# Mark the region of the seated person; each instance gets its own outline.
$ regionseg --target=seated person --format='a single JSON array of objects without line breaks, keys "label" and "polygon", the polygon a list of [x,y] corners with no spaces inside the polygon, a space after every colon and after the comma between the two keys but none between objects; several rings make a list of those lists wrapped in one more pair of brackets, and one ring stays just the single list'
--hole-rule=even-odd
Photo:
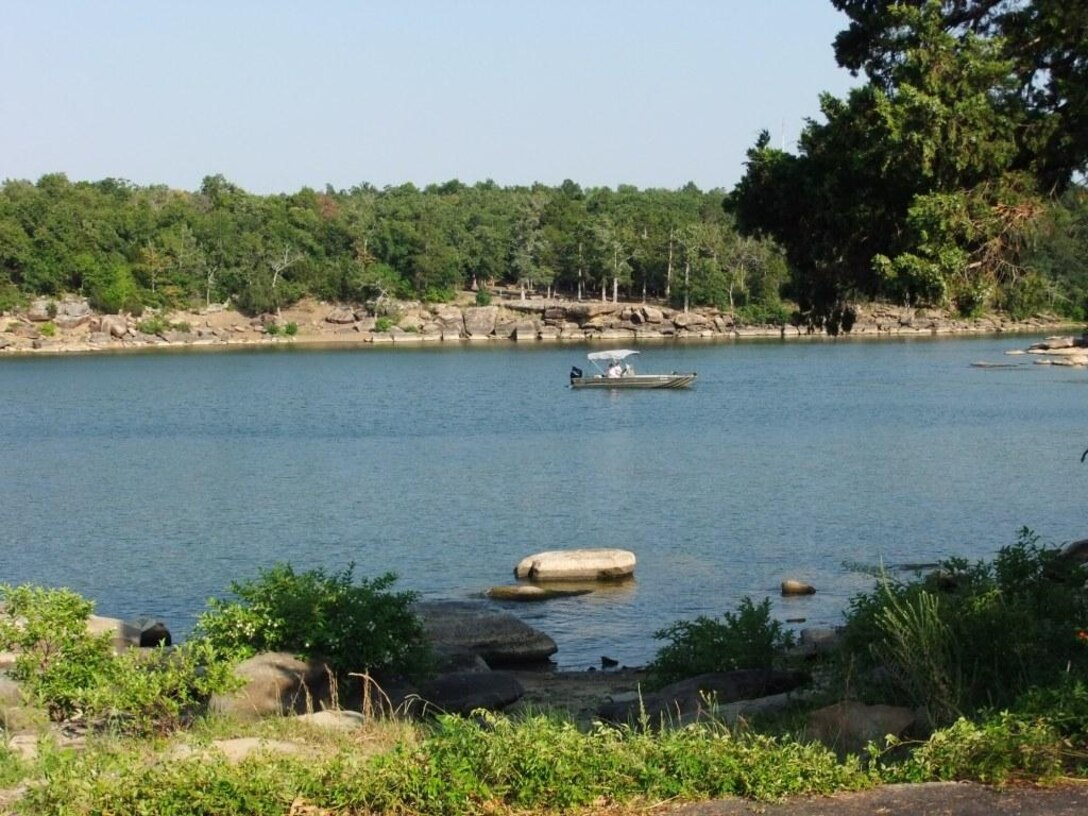
[{"label": "seated person", "polygon": [[621,366],[619,360],[613,360],[607,370],[606,376],[610,378],[617,378],[621,376],[622,372]]}]

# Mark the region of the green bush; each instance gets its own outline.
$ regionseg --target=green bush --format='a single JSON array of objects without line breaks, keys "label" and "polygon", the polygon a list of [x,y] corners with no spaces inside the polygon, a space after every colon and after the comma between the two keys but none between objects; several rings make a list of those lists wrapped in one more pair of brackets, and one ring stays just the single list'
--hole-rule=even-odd
[{"label": "green bush", "polygon": [[738,324],[742,326],[761,325],[783,326],[789,323],[793,315],[791,308],[780,301],[770,303],[749,303],[736,310],[735,317]]},{"label": "green bush", "polygon": [[905,584],[884,578],[876,589],[853,599],[847,612],[842,670],[851,676],[842,678],[863,694],[879,700],[927,707],[940,724],[984,709],[1008,707],[1031,688],[1042,689],[1056,687],[1066,673],[1088,672],[1088,649],[1077,635],[1088,623],[1088,595],[1083,590],[1086,568],[1060,556],[1060,549],[1041,547],[1032,531],[1021,529],[1017,544],[1002,548],[992,561],[971,564],[961,559],[948,559],[934,575]]},{"label": "green bush", "polygon": [[230,590],[238,600],[211,599],[196,625],[197,637],[206,640],[216,648],[243,658],[262,651],[289,651],[308,658],[323,658],[338,673],[388,670],[418,675],[429,668],[429,649],[420,620],[411,612],[416,593],[389,591],[397,577],[389,573],[372,580],[362,579],[356,584],[353,577],[354,565],[331,575],[320,569],[297,573],[290,564],[281,563],[261,572],[256,579],[231,583]]},{"label": "green bush", "polygon": [[1002,712],[978,722],[960,718],[946,728],[937,731],[924,743],[917,747],[903,763],[882,767],[882,777],[889,782],[974,781],[990,784],[999,784],[1018,778],[1046,781],[1058,777],[1063,771],[1065,748],[1063,740],[1045,720],[1026,718],[1007,712]]},{"label": "green bush", "polygon": [[783,628],[780,622],[771,619],[769,597],[757,605],[746,596],[738,606],[736,612],[724,612],[721,621],[701,615],[693,621],[680,621],[654,633],[654,639],[669,641],[658,652],[648,667],[653,682],[662,685],[699,674],[744,669],[770,668],[777,657],[795,642],[793,634]]},{"label": "green bush", "polygon": [[137,323],[137,330],[145,334],[154,335],[170,330],[170,325],[168,321],[160,315],[153,315]]},{"label": "green bush", "polygon": [[51,338],[56,335],[57,328],[55,324],[51,322],[46,322],[40,325],[39,330],[44,337]]},{"label": "green bush", "polygon": [[26,308],[28,301],[26,294],[21,291],[15,285],[5,282],[0,282],[0,313],[8,313],[20,311]]},{"label": "green bush", "polygon": [[388,332],[395,324],[392,318],[385,316],[379,316],[375,322],[374,331],[379,332]]},{"label": "green bush", "polygon": [[483,287],[481,287],[477,292],[475,296],[475,304],[478,306],[487,306],[491,304],[492,300],[492,296],[489,290]]},{"label": "green bush", "polygon": [[168,652],[160,649],[150,655],[135,649],[115,655],[109,634],[90,635],[86,626],[94,604],[68,589],[0,586],[3,609],[0,613],[0,649],[18,652],[10,676],[20,682],[28,701],[46,710],[55,721],[78,716],[95,725],[117,725],[127,731],[143,733],[168,730],[176,726],[202,701],[216,691],[229,689],[234,684],[230,668],[207,644],[188,644]]},{"label": "green bush", "polygon": [[13,787],[26,776],[28,771],[26,763],[15,753],[7,748],[4,744],[0,744],[0,789]]},{"label": "green bush", "polygon": [[263,328],[265,334],[272,336],[278,336],[282,330],[280,326],[276,322],[272,321],[265,324]]},{"label": "green bush", "polygon": [[286,336],[293,336],[297,335],[298,331],[298,327],[297,323],[292,321],[286,324],[283,331]]}]

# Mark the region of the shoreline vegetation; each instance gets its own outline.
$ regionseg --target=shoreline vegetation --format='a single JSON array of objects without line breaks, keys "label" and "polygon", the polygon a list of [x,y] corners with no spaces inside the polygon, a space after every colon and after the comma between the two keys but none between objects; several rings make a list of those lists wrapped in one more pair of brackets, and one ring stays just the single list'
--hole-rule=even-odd
[{"label": "shoreline vegetation", "polygon": [[[654,634],[666,643],[647,667],[637,670],[537,673],[518,667],[465,670],[465,653],[441,656],[463,667],[434,674],[439,645],[410,593],[393,590],[394,575],[359,580],[351,573],[297,572],[285,563],[230,587],[233,600],[211,600],[191,640],[170,647],[166,628],[149,619],[139,626],[92,617],[93,604],[66,590],[0,586],[0,733],[0,812],[28,816],[144,813],[324,816],[386,812],[422,814],[565,812],[624,813],[714,799],[779,801],[871,790],[900,783],[963,782],[1065,790],[1079,806],[1088,764],[1088,566],[1088,539],[1053,548],[1025,529],[989,563],[950,559],[928,574],[902,581],[874,573],[874,589],[853,599],[842,628],[813,648],[803,649],[769,615],[769,603],[746,602],[717,619],[699,617]],[[400,672],[422,671],[418,694],[394,692]],[[420,701],[462,700],[437,707]],[[517,687],[513,701],[502,690]]]},{"label": "shoreline vegetation", "polygon": [[885,304],[852,306],[845,328],[835,333],[786,322],[751,323],[732,313],[709,307],[682,310],[655,303],[547,298],[499,291],[482,307],[476,294],[464,291],[450,303],[434,305],[413,301],[388,301],[377,316],[364,306],[305,299],[275,312],[249,317],[226,303],[195,310],[145,311],[141,315],[96,313],[85,298],[70,295],[57,299],[37,298],[24,309],[0,312],[0,355],[112,353],[126,351],[292,346],[350,347],[354,346],[561,342],[623,345],[644,342],[731,342],[749,340],[879,339],[1015,333],[1080,332],[1084,325],[1049,313],[1018,320],[998,314],[966,319],[938,309],[916,309]]}]

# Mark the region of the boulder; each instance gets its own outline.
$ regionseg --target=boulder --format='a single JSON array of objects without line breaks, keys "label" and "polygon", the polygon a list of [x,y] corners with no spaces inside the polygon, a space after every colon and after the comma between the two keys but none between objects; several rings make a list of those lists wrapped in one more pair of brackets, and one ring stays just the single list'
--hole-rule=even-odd
[{"label": "boulder", "polygon": [[524,695],[524,690],[519,681],[510,673],[499,671],[485,672],[458,672],[442,674],[422,685],[419,690],[422,709],[418,713],[452,713],[466,715],[478,709],[498,711],[515,702]]},{"label": "boulder", "polygon": [[454,306],[444,305],[439,307],[435,315],[435,322],[440,326],[440,332],[444,338],[454,338],[459,337],[464,328],[464,318],[460,309]]},{"label": "boulder", "polygon": [[1061,560],[1077,564],[1088,564],[1088,538],[1071,542],[1066,545],[1061,552],[1060,556]]},{"label": "boulder", "polygon": [[434,601],[416,603],[414,609],[421,619],[426,633],[438,651],[467,651],[478,654],[490,667],[544,662],[557,651],[557,645],[552,638],[528,625],[510,613],[495,609],[483,602],[465,601]]},{"label": "boulder", "polygon": [[213,695],[209,705],[212,711],[245,720],[255,720],[262,717],[283,715],[289,713],[307,713],[330,705],[329,674],[326,665],[319,661],[301,661],[289,653],[269,653],[256,655],[236,667],[235,673],[244,683],[236,692]]},{"label": "boulder", "polygon": [[634,553],[626,550],[603,548],[540,552],[522,559],[515,568],[515,577],[538,582],[557,581],[598,581],[621,580],[632,577],[637,562]]},{"label": "boulder", "polygon": [[57,305],[57,318],[90,318],[92,314],[88,299],[69,295],[63,298]]},{"label": "boulder", "polygon": [[366,717],[360,712],[341,710],[325,710],[301,715],[297,718],[300,723],[305,723],[323,729],[333,731],[351,731],[358,730],[364,727],[366,723]]},{"label": "boulder", "polygon": [[646,323],[658,324],[663,321],[663,314],[661,310],[652,306],[642,306],[640,311]]},{"label": "boulder", "polygon": [[137,639],[134,645],[145,648],[172,645],[172,636],[165,623],[155,617],[147,616],[141,616],[129,619],[124,622],[128,631],[135,633]]},{"label": "boulder", "polygon": [[329,323],[338,325],[351,324],[357,321],[353,310],[345,306],[341,306],[334,309],[325,316],[325,321]]},{"label": "boulder", "polygon": [[816,590],[813,586],[804,582],[790,579],[786,580],[781,583],[781,594],[784,596],[789,596],[808,595],[815,594]]},{"label": "boulder", "polygon": [[489,598],[496,600],[506,600],[527,602],[548,600],[555,598],[570,597],[588,594],[593,590],[587,589],[563,589],[547,588],[528,584],[494,586],[486,593]]},{"label": "boulder", "polygon": [[679,329],[695,330],[700,329],[708,324],[708,320],[704,315],[694,312],[679,312],[673,318],[672,323]]},{"label": "boulder", "polygon": [[812,656],[829,653],[838,649],[842,641],[842,635],[840,630],[832,627],[811,627],[800,631],[799,646],[807,656]]},{"label": "boulder", "polygon": [[37,298],[30,304],[26,315],[29,320],[38,323],[48,322],[54,318],[57,312],[57,306],[55,302],[49,299],[43,298]]},{"label": "boulder", "polygon": [[716,717],[718,709],[724,705],[744,700],[753,700],[790,692],[809,681],[804,672],[771,670],[738,670],[736,671],[704,674],[665,686],[657,692],[643,694],[641,699],[609,702],[598,708],[598,714],[602,719],[621,724],[635,721],[645,716],[649,724],[658,726],[669,723],[681,725],[706,717]]},{"label": "boulder", "polygon": [[467,336],[475,338],[486,337],[490,335],[495,331],[498,312],[498,306],[479,306],[466,308],[463,313],[464,330]]},{"label": "boulder", "polygon": [[853,701],[844,701],[820,709],[810,714],[806,726],[806,735],[842,753],[860,753],[869,742],[881,743],[886,735],[902,736],[915,722],[915,713],[908,708],[885,705],[868,705]]},{"label": "boulder", "polygon": [[567,318],[583,326],[599,318],[605,318],[601,321],[602,325],[615,313],[621,312],[624,307],[622,305],[599,301],[586,301],[567,305]]},{"label": "boulder", "polygon": [[531,320],[523,320],[516,323],[512,338],[518,341],[530,341],[538,339],[538,328],[536,322]]},{"label": "boulder", "polygon": [[89,323],[91,319],[91,314],[83,315],[60,315],[53,321],[57,327],[61,329],[70,330]]},{"label": "boulder", "polygon": [[123,317],[116,315],[103,315],[100,320],[100,331],[112,338],[123,338],[128,332],[128,326],[127,321]]},{"label": "boulder", "polygon": [[120,619],[96,615],[90,615],[87,622],[87,632],[92,635],[100,635],[105,634],[109,636],[113,647],[117,653],[140,645],[140,632]]}]

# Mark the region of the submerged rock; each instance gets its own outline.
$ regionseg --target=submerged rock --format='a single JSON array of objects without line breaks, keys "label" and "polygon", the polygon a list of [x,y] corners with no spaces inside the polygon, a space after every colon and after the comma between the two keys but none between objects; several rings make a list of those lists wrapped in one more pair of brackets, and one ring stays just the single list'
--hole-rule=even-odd
[{"label": "submerged rock", "polygon": [[531,602],[589,594],[593,590],[587,589],[562,589],[548,588],[532,585],[508,585],[492,587],[486,594],[490,598],[497,600],[506,600],[526,602]]}]

